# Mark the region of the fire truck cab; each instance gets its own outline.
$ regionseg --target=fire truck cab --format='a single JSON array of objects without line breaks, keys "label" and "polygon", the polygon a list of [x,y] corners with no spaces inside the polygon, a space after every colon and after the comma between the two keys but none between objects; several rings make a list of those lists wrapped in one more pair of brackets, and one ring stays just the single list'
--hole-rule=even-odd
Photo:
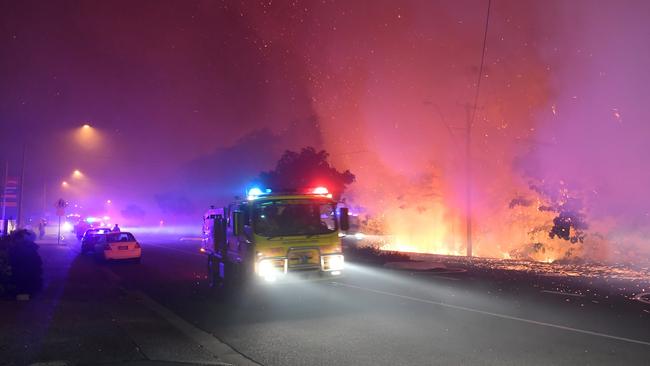
[{"label": "fire truck cab", "polygon": [[349,228],[347,208],[342,207],[337,209],[337,203],[325,188],[320,187],[312,189],[289,192],[276,192],[254,188],[248,191],[246,198],[238,200],[223,208],[211,208],[204,216],[202,250],[208,257],[208,279],[211,287],[219,287],[237,285],[249,280],[264,282],[286,281],[292,278],[335,276],[341,275],[344,268],[344,261],[339,232]]}]

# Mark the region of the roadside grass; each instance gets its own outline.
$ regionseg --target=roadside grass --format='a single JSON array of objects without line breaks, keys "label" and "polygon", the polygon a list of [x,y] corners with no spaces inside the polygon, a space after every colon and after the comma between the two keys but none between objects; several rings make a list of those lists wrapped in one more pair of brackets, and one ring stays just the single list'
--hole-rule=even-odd
[{"label": "roadside grass", "polygon": [[399,262],[412,261],[409,255],[404,253],[393,251],[384,251],[373,245],[365,245],[361,246],[353,244],[349,244],[342,246],[346,261],[374,265],[383,265],[389,262]]}]

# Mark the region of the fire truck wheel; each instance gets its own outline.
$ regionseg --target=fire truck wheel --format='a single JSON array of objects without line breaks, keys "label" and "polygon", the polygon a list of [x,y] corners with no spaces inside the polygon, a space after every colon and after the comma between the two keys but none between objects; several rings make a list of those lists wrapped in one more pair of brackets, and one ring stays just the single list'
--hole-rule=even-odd
[{"label": "fire truck wheel", "polygon": [[210,288],[220,288],[223,282],[219,274],[219,260],[211,254],[208,258],[208,284]]}]

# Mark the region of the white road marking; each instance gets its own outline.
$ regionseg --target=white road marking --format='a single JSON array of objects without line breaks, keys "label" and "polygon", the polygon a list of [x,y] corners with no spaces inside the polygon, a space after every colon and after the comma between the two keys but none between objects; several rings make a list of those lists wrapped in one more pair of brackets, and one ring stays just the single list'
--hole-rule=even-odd
[{"label": "white road marking", "polygon": [[[210,352],[218,357],[220,361],[225,362],[229,365],[259,365],[259,364],[241,354],[214,336],[200,329],[183,319],[161,304],[157,302],[140,290],[128,290],[120,285],[120,288],[129,295],[137,299],[142,304],[157,314],[178,330]],[[121,277],[108,268],[104,267],[104,273],[113,280],[121,281]]]},{"label": "white road marking", "polygon": [[636,296],[635,295],[635,299],[641,302],[648,304],[650,304],[650,295],[647,293],[641,293]]},{"label": "white road marking", "polygon": [[558,291],[546,290],[542,290],[539,292],[546,293],[557,295],[563,295],[577,297],[584,297],[586,296],[582,294],[570,293]]},{"label": "white road marking", "polygon": [[197,343],[214,354],[222,361],[235,365],[259,365],[259,364],[247,358],[233,349],[228,345],[222,342],[212,335],[198,328],[192,324],[186,321],[159,303],[152,299],[141,291],[137,290],[130,292],[135,296],[148,308],[156,313],[167,321],[171,325]]},{"label": "white road marking", "polygon": [[185,241],[196,241],[200,242],[203,241],[203,238],[199,237],[182,237],[178,240],[182,242]]},{"label": "white road marking", "polygon": [[491,312],[455,305],[404,295],[373,289],[338,282],[334,282],[335,286],[341,286],[378,294],[409,300],[416,302],[425,303],[464,311],[486,315],[503,319],[505,319],[557,329],[599,337],[647,346],[650,346],[650,342],[623,337],[592,331],[575,328],[556,324],[549,323]]}]

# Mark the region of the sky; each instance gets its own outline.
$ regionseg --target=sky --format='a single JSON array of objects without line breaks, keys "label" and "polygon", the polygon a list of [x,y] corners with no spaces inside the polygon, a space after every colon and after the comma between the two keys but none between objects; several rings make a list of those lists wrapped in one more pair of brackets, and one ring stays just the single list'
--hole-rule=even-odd
[{"label": "sky", "polygon": [[[261,171],[271,169],[283,150],[312,146],[327,149],[336,168],[351,170],[358,177],[346,196],[351,205],[386,220],[391,231],[403,234],[405,242],[425,241],[426,250],[462,252],[465,198],[465,142],[477,83],[488,2],[484,0],[455,1],[90,1],[2,2],[0,6],[0,156],[10,161],[12,175],[18,174],[22,146],[26,146],[26,205],[34,212],[60,195],[95,207],[110,198],[117,208],[133,204],[142,206],[151,220],[166,217],[158,202],[176,202],[189,215],[242,193],[247,182]],[[531,181],[581,197],[595,232],[619,249],[621,241],[645,248],[642,238],[647,228],[650,176],[644,169],[648,136],[649,61],[650,4],[644,1],[492,1],[481,87],[471,134],[473,213],[479,253],[509,252],[520,243],[543,239],[530,233],[534,227],[546,225],[550,218],[538,212],[514,211],[507,204],[518,195],[545,201],[529,188]],[[413,230],[436,222],[434,231],[413,236]],[[83,181],[69,177],[74,168],[85,172]],[[92,125],[92,138],[79,127],[85,123]],[[60,181],[71,180],[71,189],[61,189]]]}]

